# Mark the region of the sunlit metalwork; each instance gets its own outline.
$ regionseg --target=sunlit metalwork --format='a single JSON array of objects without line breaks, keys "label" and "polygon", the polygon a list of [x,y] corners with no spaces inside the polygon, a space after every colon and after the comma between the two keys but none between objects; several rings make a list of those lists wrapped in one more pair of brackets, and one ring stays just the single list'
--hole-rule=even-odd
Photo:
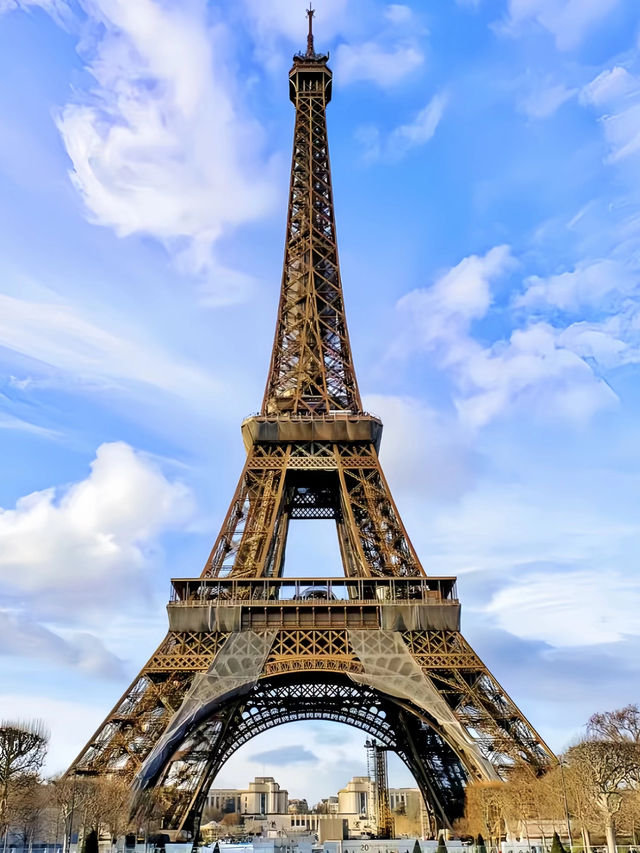
[{"label": "sunlit metalwork", "polygon": [[[409,539],[377,458],[382,428],[380,420],[362,411],[348,338],[337,253],[325,115],[333,78],[325,56],[314,51],[311,26],[306,54],[296,56],[289,78],[296,115],[284,268],[275,340],[262,411],[241,425],[248,458],[219,535],[200,577],[175,579],[169,607],[169,633],[71,767],[73,773],[122,775],[138,790],[137,807],[144,808],[144,791],[163,788],[164,826],[176,835],[181,831],[195,835],[207,790],[224,762],[246,741],[269,728],[294,720],[329,719],[357,726],[400,755],[414,776],[438,825],[447,827],[462,811],[466,781],[499,779],[511,765],[520,761],[542,771],[553,759],[552,753],[460,634],[455,578],[427,576]],[[288,527],[292,519],[331,519],[336,525],[344,577],[283,578]]]}]

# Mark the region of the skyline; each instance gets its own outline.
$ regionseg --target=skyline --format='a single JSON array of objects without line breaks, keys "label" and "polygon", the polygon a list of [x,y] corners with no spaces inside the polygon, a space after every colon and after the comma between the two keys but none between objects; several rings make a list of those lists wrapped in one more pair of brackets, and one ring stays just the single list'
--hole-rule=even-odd
[{"label": "skyline", "polygon": [[[385,421],[381,458],[397,503],[428,574],[458,574],[464,634],[553,749],[564,749],[594,711],[637,701],[638,651],[637,504],[638,212],[637,162],[640,150],[639,26],[630,3],[467,2],[435,11],[427,3],[318,2],[315,44],[331,50],[336,89],[328,117],[344,287],[356,367],[366,407]],[[233,492],[243,459],[239,421],[259,406],[268,362],[279,284],[293,111],[285,93],[290,54],[305,46],[304,3],[138,3],[0,2],[0,60],[8,85],[0,92],[2,256],[0,437],[6,475],[0,485],[1,646],[5,687],[3,716],[42,716],[53,729],[50,770],[63,770],[165,633],[169,577],[199,574]],[[275,730],[243,747],[215,781],[244,775],[264,751],[294,779],[337,778],[364,735],[302,723]],[[324,523],[302,528],[291,530],[287,572],[305,559],[310,576],[337,565],[337,542]],[[420,466],[409,465],[405,447],[417,444]]]}]

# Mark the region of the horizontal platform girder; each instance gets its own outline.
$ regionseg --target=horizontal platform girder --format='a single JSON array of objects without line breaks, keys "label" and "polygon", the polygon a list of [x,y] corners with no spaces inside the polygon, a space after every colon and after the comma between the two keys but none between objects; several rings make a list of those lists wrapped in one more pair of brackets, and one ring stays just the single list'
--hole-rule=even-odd
[{"label": "horizontal platform girder", "polygon": [[377,417],[363,413],[355,414],[342,412],[323,415],[311,415],[271,416],[258,415],[249,417],[244,420],[241,427],[245,447],[248,453],[254,444],[275,442],[282,443],[319,441],[326,442],[369,442],[379,451],[383,427],[381,422]]}]

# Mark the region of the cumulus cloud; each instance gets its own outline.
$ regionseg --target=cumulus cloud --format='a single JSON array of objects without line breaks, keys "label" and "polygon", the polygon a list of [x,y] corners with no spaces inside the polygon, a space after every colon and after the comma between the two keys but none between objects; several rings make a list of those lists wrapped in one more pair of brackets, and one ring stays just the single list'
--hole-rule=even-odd
[{"label": "cumulus cloud", "polygon": [[88,477],[64,489],[50,488],[21,497],[13,509],[0,510],[0,587],[7,601],[19,601],[33,613],[72,620],[82,613],[99,611],[115,601],[121,601],[125,589],[132,592],[143,587],[163,532],[185,522],[193,511],[192,496],[185,485],[167,480],[156,465],[123,442],[102,444],[98,449]]},{"label": "cumulus cloud", "polygon": [[202,399],[202,395],[211,396],[216,392],[216,384],[199,367],[179,360],[176,356],[163,351],[151,342],[143,340],[135,341],[110,332],[86,319],[66,305],[53,302],[35,302],[0,294],[0,345],[62,371],[77,381],[104,387],[118,387],[128,383],[145,384],[185,398]]},{"label": "cumulus cloud", "polygon": [[592,571],[559,571],[526,575],[496,593],[486,609],[501,628],[523,639],[538,639],[556,647],[586,646],[619,642],[629,635],[640,635],[640,625],[637,618],[637,605],[640,592],[640,582],[634,577],[624,577],[614,572]]},{"label": "cumulus cloud", "polygon": [[507,17],[499,29],[514,34],[520,33],[524,25],[534,22],[552,34],[559,50],[570,50],[578,46],[585,36],[593,30],[594,26],[616,8],[621,0],[509,0]]},{"label": "cumulus cloud", "polygon": [[627,364],[640,362],[640,310],[637,299],[640,288],[640,271],[613,259],[599,259],[580,263],[572,270],[545,278],[535,276],[527,279],[525,292],[514,301],[514,305],[543,312],[554,311],[582,318],[557,331],[557,341],[563,346],[585,359],[607,369]]},{"label": "cumulus cloud", "polygon": [[398,301],[398,307],[406,321],[405,339],[398,347],[418,347],[434,354],[440,366],[450,372],[457,390],[455,403],[463,422],[474,428],[481,427],[510,409],[522,408],[540,415],[583,421],[600,409],[616,402],[617,398],[610,388],[577,353],[568,348],[562,338],[563,331],[546,322],[534,323],[523,329],[515,328],[508,338],[498,340],[488,346],[482,346],[472,335],[472,323],[485,317],[491,304],[491,283],[505,274],[515,263],[507,246],[491,249],[484,257],[470,256],[438,279],[432,287],[411,292]]},{"label": "cumulus cloud", "polygon": [[639,283],[638,273],[613,258],[579,262],[573,270],[546,277],[531,276],[526,283],[526,289],[522,295],[516,299],[516,305],[532,308],[539,307],[553,307],[569,313],[577,313],[587,308],[596,308],[601,311],[633,294],[638,289]]},{"label": "cumulus cloud", "polygon": [[272,164],[263,154],[263,131],[256,121],[242,112],[240,97],[227,71],[228,34],[223,26],[208,26],[205,2],[161,4],[152,0],[98,0],[86,6],[89,30],[79,47],[94,86],[75,89],[74,101],[60,110],[57,123],[72,164],[71,177],[93,222],[113,228],[119,235],[148,234],[166,243],[184,271],[207,278],[207,300],[220,302],[233,301],[243,280],[220,265],[214,250],[215,242],[230,229],[266,214],[274,201]]}]

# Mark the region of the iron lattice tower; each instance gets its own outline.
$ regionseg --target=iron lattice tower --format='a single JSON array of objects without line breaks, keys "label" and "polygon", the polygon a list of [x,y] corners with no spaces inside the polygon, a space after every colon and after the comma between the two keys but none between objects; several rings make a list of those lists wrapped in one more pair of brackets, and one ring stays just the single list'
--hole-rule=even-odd
[{"label": "iron lattice tower", "polygon": [[[497,780],[518,761],[542,770],[554,759],[552,753],[461,635],[455,578],[427,576],[401,522],[377,456],[383,426],[378,418],[363,412],[349,344],[337,250],[325,110],[331,96],[332,75],[325,55],[314,52],[310,9],[307,51],[295,56],[289,76],[290,96],[296,111],[283,274],[274,345],[261,412],[241,424],[247,459],[226,518],[200,577],[173,579],[168,634],[72,765],[70,772],[89,775],[118,774],[130,781],[140,806],[147,792],[160,792],[165,829],[196,834],[207,791],[219,770],[236,749],[257,734],[291,720],[332,719],[359,727],[405,760],[439,826],[447,827],[463,810],[465,784],[470,780]],[[334,519],[345,576],[313,579],[282,576],[288,527],[292,519]]]}]

